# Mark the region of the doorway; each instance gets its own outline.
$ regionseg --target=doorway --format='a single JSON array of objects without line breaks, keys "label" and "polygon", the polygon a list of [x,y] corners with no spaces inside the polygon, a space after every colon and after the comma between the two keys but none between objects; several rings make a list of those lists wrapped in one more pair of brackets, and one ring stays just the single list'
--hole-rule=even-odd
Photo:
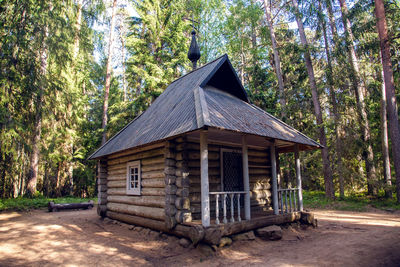
[{"label": "doorway", "polygon": [[221,186],[223,191],[227,192],[238,191],[244,191],[243,178],[242,154],[240,150],[221,149],[221,174],[222,182]]}]

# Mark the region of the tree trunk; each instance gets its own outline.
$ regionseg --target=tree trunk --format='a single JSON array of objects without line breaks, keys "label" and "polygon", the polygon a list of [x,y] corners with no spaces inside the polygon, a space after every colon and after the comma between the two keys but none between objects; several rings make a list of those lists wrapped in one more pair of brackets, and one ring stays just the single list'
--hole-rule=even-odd
[{"label": "tree trunk", "polygon": [[350,79],[352,81],[352,85],[356,95],[357,106],[359,115],[360,126],[362,133],[362,137],[364,144],[364,150],[363,157],[365,162],[367,175],[368,193],[372,195],[377,195],[377,179],[374,161],[374,155],[371,143],[371,133],[366,109],[365,105],[364,94],[365,89],[362,82],[360,78],[360,74],[357,56],[356,55],[354,45],[354,39],[351,28],[350,22],[348,18],[348,12],[347,5],[345,0],[339,0],[341,8],[343,24],[344,26],[346,38],[345,38],[349,53],[351,70]]},{"label": "tree trunk", "polygon": [[390,45],[388,35],[384,4],[382,0],[375,0],[375,10],[377,22],[377,27],[379,35],[383,69],[386,95],[386,100],[389,125],[392,148],[392,154],[396,178],[397,198],[397,202],[400,203],[400,131],[395,91],[393,72],[392,68],[390,50]]},{"label": "tree trunk", "polygon": [[279,95],[279,101],[281,105],[282,112],[281,113],[281,117],[283,120],[286,116],[286,99],[285,94],[283,77],[281,69],[280,58],[278,50],[273,23],[270,12],[267,0],[264,0],[264,7],[266,19],[266,22],[268,26],[274,54],[275,71],[278,79]]},{"label": "tree trunk", "polygon": [[107,138],[106,133],[107,122],[108,104],[109,92],[111,80],[112,64],[112,52],[113,40],[114,32],[115,16],[117,0],[113,0],[112,13],[112,15],[110,25],[109,41],[108,50],[108,55],[106,71],[106,76],[104,92],[103,112],[102,119],[102,128],[103,132],[102,137],[102,144],[104,144],[105,143]]},{"label": "tree trunk", "polygon": [[316,118],[317,123],[319,130],[319,135],[320,143],[324,146],[322,149],[323,168],[325,188],[325,192],[327,197],[334,200],[334,189],[332,176],[332,172],[329,159],[329,153],[328,151],[324,125],[323,120],[315,78],[313,67],[310,54],[308,47],[308,42],[306,37],[302,20],[299,11],[297,0],[292,0],[293,5],[302,45],[304,48],[304,54],[311,90],[314,107],[314,111]]},{"label": "tree trunk", "polygon": [[40,73],[42,82],[39,87],[37,96],[36,100],[35,111],[35,117],[33,133],[34,133],[32,141],[32,153],[31,151],[29,170],[27,182],[27,190],[26,192],[28,196],[33,196],[36,192],[36,188],[37,184],[39,167],[40,145],[41,138],[42,120],[42,112],[43,96],[45,88],[44,87],[44,82],[47,71],[48,63],[48,48],[46,43],[48,35],[48,27],[49,26],[45,25],[44,30],[44,35],[43,46],[40,53]]},{"label": "tree trunk", "polygon": [[333,78],[333,71],[332,62],[327,35],[325,19],[322,16],[322,12],[321,1],[319,1],[319,18],[322,28],[325,46],[325,51],[326,53],[328,66],[326,70],[326,74],[329,85],[329,90],[331,101],[332,109],[334,116],[334,124],[336,141],[335,146],[336,146],[337,164],[337,168],[339,179],[340,198],[344,198],[344,180],[342,154],[343,156],[342,148],[342,144],[340,134],[339,125],[340,127],[341,116],[338,110],[337,105],[336,95],[335,88],[335,84]]},{"label": "tree trunk", "polygon": [[82,8],[83,0],[78,0],[77,3],[77,18],[75,26],[76,30],[75,28],[74,46],[74,60],[76,61],[79,51],[79,46],[80,40],[79,33],[80,35],[82,16]]},{"label": "tree trunk", "polygon": [[[125,42],[124,29],[122,25],[120,28],[120,36],[121,46],[122,64],[122,77],[123,95],[123,100],[124,102],[127,101],[127,95],[126,76],[126,71],[125,46]],[[124,23],[123,21],[122,23]]]},{"label": "tree trunk", "polygon": [[[82,10],[83,0],[77,0],[77,17],[75,25],[74,49],[73,52],[73,61],[72,66],[75,80],[75,84],[78,88],[78,77],[77,73],[76,68],[78,61],[79,50],[80,42],[80,33],[82,21]],[[67,168],[67,172],[69,183],[69,195],[73,195],[73,174],[74,166],[73,157],[74,147],[74,143],[72,140],[71,143],[67,145],[67,150],[70,156],[70,158],[66,160]],[[67,111],[68,116],[70,119],[72,112],[72,104],[68,102]],[[83,94],[84,96],[84,92],[82,90]]]},{"label": "tree trunk", "polygon": [[60,197],[61,195],[61,186],[62,182],[61,173],[61,162],[58,162],[57,164],[56,181],[56,186],[55,191],[54,193],[56,197]]},{"label": "tree trunk", "polygon": [[381,100],[381,137],[382,149],[383,165],[384,169],[383,173],[385,182],[385,198],[392,198],[392,192],[391,188],[392,184],[391,179],[391,170],[389,154],[388,130],[387,121],[387,115],[386,94],[384,76],[383,70],[382,69],[381,79],[382,77],[381,92],[382,97]]},{"label": "tree trunk", "polygon": [[335,19],[332,8],[332,4],[331,0],[326,0],[326,4],[328,12],[328,16],[330,24],[331,32],[332,32],[333,38],[335,45],[336,45],[339,38],[338,37],[336,25]]},{"label": "tree trunk", "polygon": [[241,40],[240,52],[241,58],[240,75],[241,83],[244,84],[244,79],[245,63],[245,58],[243,48],[243,38],[244,37],[240,36]]}]

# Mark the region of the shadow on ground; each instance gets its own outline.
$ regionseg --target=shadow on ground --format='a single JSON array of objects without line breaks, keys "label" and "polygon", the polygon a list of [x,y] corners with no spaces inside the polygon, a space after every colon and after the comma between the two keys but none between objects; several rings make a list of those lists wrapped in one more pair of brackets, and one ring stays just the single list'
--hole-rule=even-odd
[{"label": "shadow on ground", "polygon": [[218,250],[213,256],[203,254],[200,250],[192,247],[186,248],[179,246],[178,238],[139,228],[134,229],[127,225],[100,219],[94,210],[70,211],[51,213],[44,210],[37,210],[29,212],[10,212],[0,213],[0,266],[39,266],[70,265],[86,266],[177,265],[197,265],[212,266],[229,265],[240,266],[257,265],[280,266],[400,266],[400,215],[377,211],[365,213],[337,211],[315,211],[320,226],[316,229],[310,228],[304,230],[294,227],[290,227],[284,230],[284,238],[279,241],[265,241],[258,239],[251,241],[236,241],[232,246]]}]

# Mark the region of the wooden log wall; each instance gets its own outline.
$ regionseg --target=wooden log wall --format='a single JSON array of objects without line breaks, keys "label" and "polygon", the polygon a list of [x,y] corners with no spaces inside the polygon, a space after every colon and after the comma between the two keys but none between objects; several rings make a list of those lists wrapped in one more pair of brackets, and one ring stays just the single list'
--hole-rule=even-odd
[{"label": "wooden log wall", "polygon": [[[271,166],[268,149],[262,149],[248,148],[249,168],[250,198],[252,212],[261,210],[270,209],[271,199],[271,188],[270,184],[271,170]],[[190,184],[189,191],[190,208],[193,219],[197,220],[201,219],[201,210],[200,159],[199,142],[195,140],[188,140],[186,143],[186,149],[188,157],[189,177]],[[220,153],[221,149],[225,149],[242,150],[238,147],[216,144],[212,143],[208,145],[209,155],[209,192],[222,191],[221,184],[221,180]],[[215,215],[215,199],[210,199],[211,203],[210,207],[212,219]]]},{"label": "wooden log wall", "polygon": [[180,137],[175,140],[176,144],[176,183],[177,189],[176,196],[175,205],[177,212],[175,217],[178,223],[186,223],[192,221],[192,215],[190,209],[191,204],[189,197],[189,188],[190,184],[189,175],[190,170],[188,164],[188,160],[189,156],[187,148],[187,142],[186,137]]},{"label": "wooden log wall", "polygon": [[[107,217],[110,214],[122,214],[140,217],[160,221],[164,224],[166,203],[165,200],[166,193],[165,178],[165,143],[158,143],[160,144],[151,145],[143,148],[130,150],[109,156],[107,163],[107,176],[106,193]],[[140,160],[141,168],[141,195],[126,195],[127,167],[127,162]]]},{"label": "wooden log wall", "polygon": [[176,186],[176,163],[175,156],[176,158],[175,143],[172,141],[166,141],[165,146],[164,160],[165,192],[165,224],[168,229],[172,229],[176,226],[177,222],[175,218],[177,211],[175,204],[177,187]]},{"label": "wooden log wall", "polygon": [[[99,162],[99,214],[105,216],[106,211],[112,214],[124,214],[163,222],[167,229],[173,229],[179,224],[201,219],[201,206],[200,159],[199,142],[195,140],[188,140],[184,137],[179,137],[174,140],[120,153],[110,156],[106,162]],[[249,169],[251,205],[252,212],[260,209],[270,209],[271,193],[270,178],[271,174],[269,154],[268,150],[249,148]],[[236,147],[217,144],[209,144],[209,192],[222,191],[221,185],[220,152],[222,148],[240,150],[240,147]],[[141,196],[126,195],[126,166],[129,161],[141,160]],[[215,200],[211,198],[211,216],[215,216]]]},{"label": "wooden log wall", "polygon": [[271,165],[269,149],[250,149],[250,147],[248,151],[249,157],[249,171],[250,193],[251,208],[253,212],[260,210],[271,209],[271,197],[272,193],[271,188]]},{"label": "wooden log wall", "polygon": [[98,186],[98,203],[97,212],[99,216],[104,217],[106,216],[107,210],[107,175],[107,162],[105,161],[100,160],[98,163],[98,182],[97,180]]}]

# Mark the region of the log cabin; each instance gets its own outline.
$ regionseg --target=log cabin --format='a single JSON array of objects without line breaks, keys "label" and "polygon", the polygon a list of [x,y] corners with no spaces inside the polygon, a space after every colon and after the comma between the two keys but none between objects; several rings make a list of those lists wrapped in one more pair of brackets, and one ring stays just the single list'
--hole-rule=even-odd
[{"label": "log cabin", "polygon": [[[143,112],[89,157],[98,161],[98,214],[103,217],[107,217],[127,223],[141,226],[189,238],[195,243],[202,241],[217,245],[221,237],[262,227],[273,224],[289,223],[300,219],[303,208],[299,151],[322,148],[320,144],[251,103],[227,55],[222,56],[198,68],[195,64],[200,54],[193,56],[189,50],[189,57],[193,62],[194,70],[171,83],[161,95]],[[279,153],[293,153],[295,157],[297,187],[293,188],[281,188],[278,183],[277,174],[277,160]],[[197,44],[193,33],[191,48]]]}]

